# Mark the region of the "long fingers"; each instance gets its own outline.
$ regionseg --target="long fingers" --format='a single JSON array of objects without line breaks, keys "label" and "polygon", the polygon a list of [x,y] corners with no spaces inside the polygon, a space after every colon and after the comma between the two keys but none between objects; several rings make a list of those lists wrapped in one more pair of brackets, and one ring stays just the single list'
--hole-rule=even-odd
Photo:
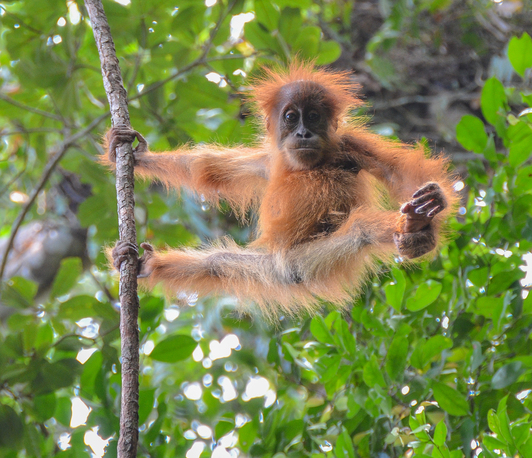
[{"label": "long fingers", "polygon": [[415,198],[419,197],[429,192],[438,190],[441,191],[441,190],[440,186],[436,183],[434,182],[430,182],[420,188],[419,190],[414,193],[412,197]]},{"label": "long fingers", "polygon": [[120,144],[125,143],[133,143],[136,138],[138,141],[138,145],[133,149],[134,153],[139,154],[144,153],[148,151],[148,144],[145,138],[138,132],[134,130],[127,127],[121,126],[117,126],[119,127],[112,128],[109,134],[110,136],[109,149],[110,153],[116,156],[115,150]]},{"label": "long fingers", "polygon": [[443,210],[443,207],[439,205],[438,205],[431,210],[427,212],[427,216],[429,217],[433,217],[434,216]]},{"label": "long fingers", "polygon": [[130,255],[134,254],[138,254],[138,249],[136,245],[130,242],[126,242],[118,241],[116,245],[112,251],[113,262],[113,266],[119,271],[121,265]]},{"label": "long fingers", "polygon": [[148,260],[154,255],[154,249],[149,243],[145,242],[140,245],[144,250],[143,254],[139,260],[139,271],[137,277],[140,278],[145,278],[150,276],[153,271],[153,267],[149,266]]},{"label": "long fingers", "polygon": [[441,205],[442,201],[442,196],[440,192],[438,191],[433,191],[424,194],[410,201],[410,204],[415,207],[417,207],[429,201],[434,201]]},{"label": "long fingers", "polygon": [[432,199],[427,202],[415,208],[415,213],[421,215],[425,214],[429,211],[433,209],[434,200]]},{"label": "long fingers", "polygon": [[145,253],[143,254],[146,254],[146,252],[153,252],[154,250],[154,249],[151,244],[147,243],[148,242],[144,242],[140,244],[140,247],[144,249]]}]

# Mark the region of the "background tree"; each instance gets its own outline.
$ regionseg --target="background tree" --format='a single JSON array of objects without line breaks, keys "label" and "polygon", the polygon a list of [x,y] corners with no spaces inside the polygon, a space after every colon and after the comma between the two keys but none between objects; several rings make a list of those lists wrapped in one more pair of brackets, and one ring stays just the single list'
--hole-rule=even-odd
[{"label": "background tree", "polygon": [[[257,130],[240,98],[247,78],[265,63],[284,62],[295,54],[340,68],[352,68],[372,106],[358,114],[375,114],[374,130],[406,140],[428,139],[429,147],[451,153],[461,177],[463,199],[460,220],[451,223],[451,242],[438,258],[407,271],[399,263],[376,278],[346,317],[324,305],[323,315],[268,327],[260,319],[235,315],[233,299],[184,297],[166,303],[159,291],[141,296],[140,456],[390,457],[407,456],[530,456],[530,421],[532,297],[528,297],[524,258],[532,243],[531,88],[532,47],[530,1],[318,1],[292,0],[140,2],[104,2],[129,94],[132,126],[146,136],[154,150],[165,150],[187,141],[247,142]],[[95,162],[107,111],[96,49],[82,2],[19,1],[0,3],[3,30],[0,40],[0,163],[2,306],[0,358],[0,457],[103,454],[97,447],[107,442],[106,457],[116,453],[120,391],[117,292],[116,280],[107,272],[101,247],[117,239],[114,179]],[[139,182],[136,195],[139,239],[158,245],[191,245],[228,233],[241,242],[249,236],[231,215],[206,207],[184,192],[180,196]]]}]

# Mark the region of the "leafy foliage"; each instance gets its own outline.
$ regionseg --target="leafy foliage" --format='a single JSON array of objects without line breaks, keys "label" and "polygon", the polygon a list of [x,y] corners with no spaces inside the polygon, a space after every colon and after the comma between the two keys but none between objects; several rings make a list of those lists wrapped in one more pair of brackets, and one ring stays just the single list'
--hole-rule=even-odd
[{"label": "leafy foliage", "polygon": [[[530,79],[530,35],[511,38],[507,55],[517,74],[512,84],[492,76],[483,86],[479,116],[465,115],[455,130],[459,142],[477,156],[469,162],[459,220],[450,222],[450,242],[438,257],[413,269],[399,264],[378,276],[345,317],[324,304],[324,314],[296,321],[282,320],[276,328],[269,328],[257,317],[236,313],[234,299],[185,297],[168,303],[160,291],[141,294],[140,456],[209,456],[213,453],[258,457],[396,457],[531,456],[532,363],[531,354],[532,298],[522,284],[524,257],[532,246],[532,164],[532,98],[521,78]],[[88,456],[97,436],[109,440],[105,456],[116,455],[120,378],[117,284],[107,270],[101,247],[117,239],[113,178],[95,162],[103,123],[72,145],[28,212],[27,220],[77,221],[89,231],[88,259],[64,258],[53,282],[45,287],[38,280],[16,276],[3,283],[1,304],[11,312],[0,325],[0,457]],[[186,141],[250,142],[257,133],[254,125],[242,111],[238,93],[245,87],[244,75],[253,74],[263,63],[284,62],[294,53],[327,65],[340,57],[342,38],[352,13],[351,1],[316,2],[288,0],[220,1],[209,7],[197,0],[153,2],[104,3],[129,91],[132,126],[146,135],[154,150],[164,150]],[[5,141],[0,145],[1,235],[9,236],[12,225],[50,158],[68,136],[88,126],[107,109],[96,50],[82,4],[25,0],[2,3],[0,122]],[[180,196],[138,182],[137,215],[139,239],[162,245],[193,245],[227,232],[240,241],[249,236],[231,216],[197,203],[186,191]],[[368,41],[366,61],[375,78],[391,86],[399,83],[391,54],[414,37],[417,21],[421,15],[447,15],[450,1],[417,2],[414,11],[403,1],[390,3],[381,29]],[[77,174],[92,194],[80,203],[63,185],[70,172]],[[471,39],[472,24],[463,17],[464,40]],[[233,16],[248,20],[240,34]]]}]

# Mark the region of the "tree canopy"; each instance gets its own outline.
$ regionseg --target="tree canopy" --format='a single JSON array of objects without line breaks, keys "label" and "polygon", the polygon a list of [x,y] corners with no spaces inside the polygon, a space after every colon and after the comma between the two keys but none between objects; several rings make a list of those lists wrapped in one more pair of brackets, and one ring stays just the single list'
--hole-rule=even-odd
[{"label": "tree canopy", "polygon": [[[458,217],[448,223],[449,242],[438,255],[414,268],[397,263],[380,271],[346,315],[324,303],[322,314],[266,324],[253,310],[239,314],[233,297],[182,297],[166,300],[162,291],[140,292],[141,376],[139,457],[407,457],[532,456],[532,341],[532,299],[526,261],[532,246],[532,69],[531,4],[529,0],[463,2],[448,0],[349,1],[339,0],[159,0],[104,1],[128,94],[132,126],[146,137],[155,152],[188,142],[249,143],[260,133],[243,98],[247,80],[267,64],[285,64],[295,56],[339,69],[352,69],[368,104],[355,115],[375,115],[370,128],[382,134],[426,143],[428,149],[447,152],[454,161],[462,201]],[[114,177],[98,164],[101,137],[110,123],[95,42],[82,1],[4,0],[0,2],[0,200],[0,275],[3,279],[0,300],[0,457],[116,456],[120,391],[120,366],[116,277],[109,272],[102,248],[118,239]],[[228,233],[239,243],[250,235],[226,208],[214,209],[184,190],[180,195],[144,182],[136,182],[136,213],[138,238],[159,246],[195,245]]]}]

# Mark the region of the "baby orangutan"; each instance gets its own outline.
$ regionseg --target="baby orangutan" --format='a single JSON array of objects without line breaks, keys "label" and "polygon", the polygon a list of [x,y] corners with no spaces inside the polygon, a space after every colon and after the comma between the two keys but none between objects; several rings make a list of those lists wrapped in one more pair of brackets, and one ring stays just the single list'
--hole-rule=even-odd
[{"label": "baby orangutan", "polygon": [[[252,86],[252,98],[265,120],[266,137],[257,147],[185,146],[168,153],[151,153],[143,137],[135,130],[112,128],[107,135],[108,155],[103,161],[112,166],[115,161],[115,149],[119,143],[139,140],[135,153],[135,173],[141,177],[158,179],[167,186],[187,187],[214,204],[223,198],[242,217],[249,208],[259,210],[258,237],[244,249],[228,239],[204,249],[179,249],[160,252],[143,242],[144,254],[140,259],[139,277],[146,277],[150,286],[162,282],[169,291],[201,294],[227,293],[258,303],[265,315],[294,314],[305,309],[314,310],[319,298],[342,305],[354,295],[379,261],[390,261],[395,256],[411,259],[427,254],[438,247],[442,223],[452,212],[456,200],[445,158],[426,158],[422,146],[413,147],[372,134],[360,121],[349,119],[347,112],[361,103],[354,93],[348,73],[312,69],[312,65],[297,63],[285,71],[266,71],[266,75]],[[137,247],[119,242],[112,253],[116,268]]]}]

